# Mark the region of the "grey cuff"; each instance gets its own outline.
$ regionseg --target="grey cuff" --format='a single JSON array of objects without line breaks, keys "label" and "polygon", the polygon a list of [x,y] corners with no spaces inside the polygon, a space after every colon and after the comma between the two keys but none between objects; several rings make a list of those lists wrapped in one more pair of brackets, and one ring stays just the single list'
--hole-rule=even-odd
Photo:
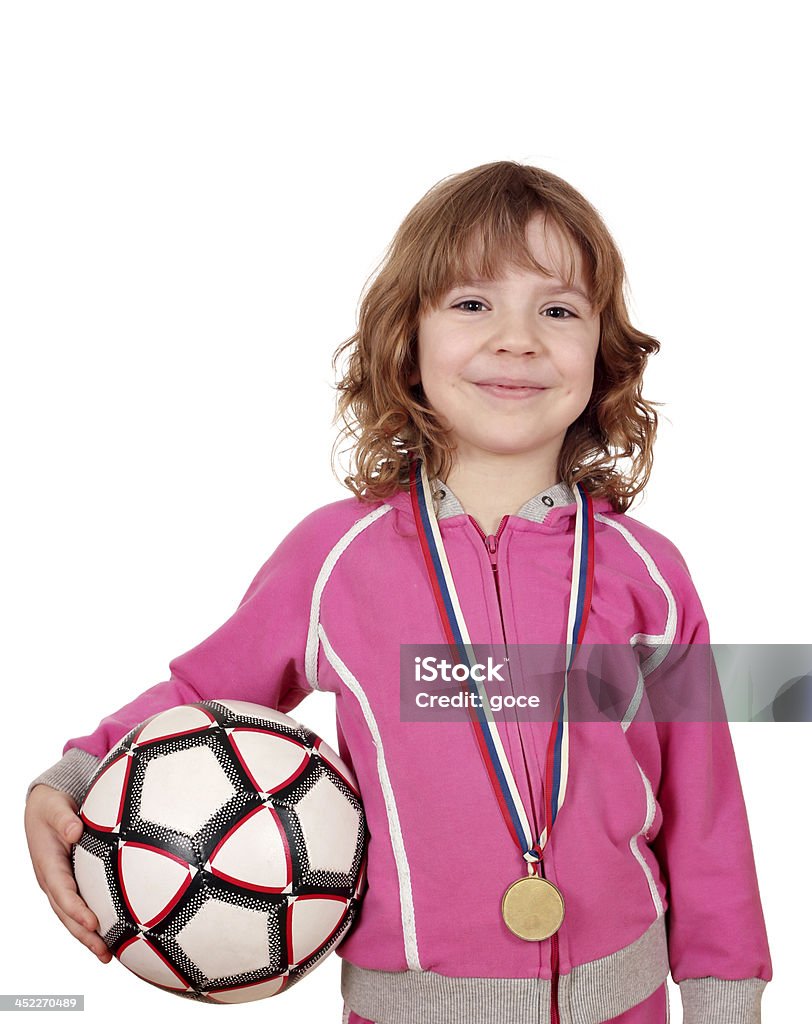
[{"label": "grey cuff", "polygon": [[34,786],[41,783],[46,784],[69,795],[80,805],[102,760],[79,748],[70,748],[58,762],[31,782],[26,793],[26,802]]},{"label": "grey cuff", "polygon": [[710,977],[682,979],[679,984],[683,1008],[683,1024],[761,1024],[761,999],[767,981],[758,977],[730,980]]}]

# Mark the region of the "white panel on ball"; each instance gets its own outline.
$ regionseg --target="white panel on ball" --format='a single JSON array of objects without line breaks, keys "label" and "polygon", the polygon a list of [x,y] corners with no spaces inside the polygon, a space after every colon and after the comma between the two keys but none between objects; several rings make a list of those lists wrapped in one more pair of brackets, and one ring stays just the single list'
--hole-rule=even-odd
[{"label": "white panel on ball", "polygon": [[159,756],[148,765],[144,780],[140,806],[141,816],[146,820],[193,835],[222,807],[233,797],[236,791],[211,749],[207,747],[195,747]]}]

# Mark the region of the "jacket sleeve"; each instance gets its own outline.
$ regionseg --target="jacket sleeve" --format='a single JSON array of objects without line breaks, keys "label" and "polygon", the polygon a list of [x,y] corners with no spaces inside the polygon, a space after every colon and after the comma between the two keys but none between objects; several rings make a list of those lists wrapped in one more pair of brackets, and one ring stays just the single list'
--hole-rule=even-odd
[{"label": "jacket sleeve", "polygon": [[[691,660],[691,679],[678,678],[679,687],[703,685],[711,713],[701,714],[695,702],[682,720],[658,720],[656,724],[661,750],[661,773],[657,795],[662,812],[662,825],[651,845],[661,865],[668,890],[667,926],[670,970],[680,988],[685,1024],[754,1024],[761,1021],[761,996],[773,974],[745,803],[710,640],[708,622],[685,562],[679,555],[675,585],[677,616],[678,673]],[[684,646],[702,644],[701,650]]]},{"label": "jacket sleeve", "polygon": [[316,510],[294,527],[258,571],[232,616],[200,644],[169,661],[170,678],[149,688],[127,704],[101,720],[93,732],[66,741],[62,759],[29,784],[26,799],[34,785],[43,782],[67,793],[80,803],[101,760],[136,725],[159,712],[175,706],[210,699],[237,699],[265,705],[286,713],[298,705],[311,690],[306,676],[305,657],[314,585],[331,542]]}]

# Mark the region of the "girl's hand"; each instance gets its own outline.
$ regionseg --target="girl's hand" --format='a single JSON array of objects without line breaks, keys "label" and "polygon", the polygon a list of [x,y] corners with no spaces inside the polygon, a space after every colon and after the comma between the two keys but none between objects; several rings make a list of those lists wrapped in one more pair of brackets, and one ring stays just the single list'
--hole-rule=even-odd
[{"label": "girl's hand", "polygon": [[71,862],[71,848],[81,837],[84,825],[76,813],[78,807],[72,797],[41,782],[32,789],[25,806],[25,829],[31,858],[38,884],[46,894],[54,912],[70,933],[90,949],[102,963],[110,963],[112,954],[98,933],[99,922],[78,893]]}]

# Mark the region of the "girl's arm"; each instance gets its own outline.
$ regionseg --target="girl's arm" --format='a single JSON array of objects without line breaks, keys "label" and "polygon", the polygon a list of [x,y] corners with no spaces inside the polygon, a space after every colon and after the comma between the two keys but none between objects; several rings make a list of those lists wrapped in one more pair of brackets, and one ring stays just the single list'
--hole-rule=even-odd
[{"label": "girl's arm", "polygon": [[[651,845],[663,869],[668,889],[667,927],[671,975],[680,988],[686,1020],[714,1024],[736,1020],[738,1024],[759,1024],[762,992],[773,973],[744,798],[728,723],[723,713],[700,715],[698,705],[687,717],[707,720],[657,721],[662,769],[657,798],[662,810],[662,826]],[[678,597],[677,645],[710,644],[708,623],[684,560],[675,591]],[[711,705],[724,709],[713,653],[707,646],[694,654],[686,647],[681,670],[691,677],[678,679],[676,685],[687,686],[689,696],[711,688]]]},{"label": "girl's arm", "polygon": [[216,698],[242,700],[268,706],[286,713],[299,704],[311,690],[306,678],[305,654],[313,593],[318,572],[331,546],[332,529],[324,527],[319,508],[294,527],[259,570],[232,616],[199,645],[169,661],[170,676],[103,719],[90,734],[69,739],[63,747],[63,758],[29,784],[26,799],[36,784],[45,783],[81,802],[103,757],[136,725],[160,711],[183,704]]}]

